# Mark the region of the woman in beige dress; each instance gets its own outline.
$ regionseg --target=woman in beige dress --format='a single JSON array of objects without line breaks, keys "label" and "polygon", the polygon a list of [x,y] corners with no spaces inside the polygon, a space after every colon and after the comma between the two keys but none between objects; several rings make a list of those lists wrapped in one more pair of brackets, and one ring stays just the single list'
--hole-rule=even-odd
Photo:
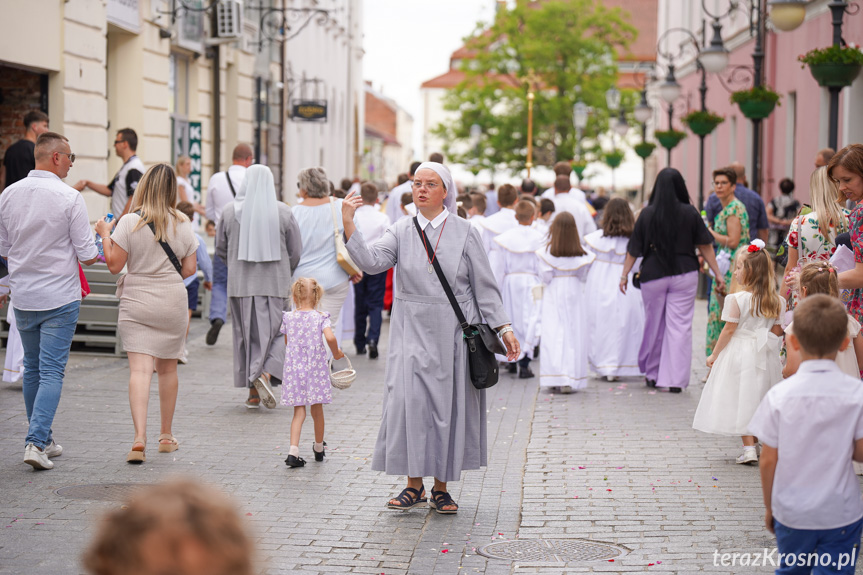
[{"label": "woman in beige dress", "polygon": [[[174,452],[179,445],[171,430],[178,390],[177,361],[183,355],[188,320],[186,291],[182,280],[196,273],[196,256],[197,242],[187,217],[173,208],[176,203],[177,185],[173,169],[168,164],[157,164],[148,170],[139,183],[131,202],[130,211],[117,222],[113,235],[109,235],[112,226],[103,219],[96,223],[96,232],[102,235],[106,262],[111,273],[117,274],[127,265],[127,273],[118,280],[117,294],[120,299],[118,330],[128,355],[130,367],[130,403],[135,433],[133,446],[126,458],[129,463],[145,462],[146,426],[150,384],[154,369],[158,375],[161,422],[158,452]],[[165,242],[175,256],[177,265],[173,264],[160,241]]]}]

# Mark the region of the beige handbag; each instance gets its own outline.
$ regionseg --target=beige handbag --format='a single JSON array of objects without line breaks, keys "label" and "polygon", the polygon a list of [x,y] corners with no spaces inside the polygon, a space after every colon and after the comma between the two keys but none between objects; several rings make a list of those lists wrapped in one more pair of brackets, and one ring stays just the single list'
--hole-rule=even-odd
[{"label": "beige handbag", "polygon": [[347,250],[341,235],[338,229],[335,209],[334,198],[330,197],[330,203],[334,227],[334,235],[337,261],[340,267],[350,276],[358,275],[361,272],[352,259]]}]

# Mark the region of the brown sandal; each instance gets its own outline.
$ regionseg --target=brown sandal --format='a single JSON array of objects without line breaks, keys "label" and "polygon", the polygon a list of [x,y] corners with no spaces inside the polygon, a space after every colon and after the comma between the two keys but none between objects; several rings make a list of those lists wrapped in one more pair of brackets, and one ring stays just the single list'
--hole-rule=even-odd
[{"label": "brown sandal", "polygon": [[[127,455],[127,463],[139,464],[145,462],[146,459],[145,454],[145,446],[144,442],[140,441],[134,441],[132,448]],[[140,450],[135,448],[140,445]]]},{"label": "brown sandal", "polygon": [[[161,453],[170,453],[178,450],[179,444],[175,437],[171,434],[161,434],[159,437],[159,442],[158,451]],[[167,439],[168,443],[161,443]]]}]

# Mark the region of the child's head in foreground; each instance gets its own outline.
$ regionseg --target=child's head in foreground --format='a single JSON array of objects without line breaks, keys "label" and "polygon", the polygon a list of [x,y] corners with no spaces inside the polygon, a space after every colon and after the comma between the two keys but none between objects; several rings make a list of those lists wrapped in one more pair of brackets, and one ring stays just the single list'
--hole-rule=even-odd
[{"label": "child's head in foreground", "polygon": [[848,316],[845,308],[839,299],[823,294],[814,294],[803,299],[794,311],[794,333],[789,335],[789,343],[809,359],[835,359],[838,351],[846,349],[849,345],[848,330]]},{"label": "child's head in foreground", "polygon": [[314,278],[300,278],[294,282],[292,289],[292,298],[296,308],[305,307],[316,309],[323,295],[324,291]]}]

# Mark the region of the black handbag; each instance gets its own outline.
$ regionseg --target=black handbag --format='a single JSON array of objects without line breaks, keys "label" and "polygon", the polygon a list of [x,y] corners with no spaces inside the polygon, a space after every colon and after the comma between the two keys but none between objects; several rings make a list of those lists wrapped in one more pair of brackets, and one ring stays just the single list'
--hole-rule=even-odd
[{"label": "black handbag", "polygon": [[506,355],[506,350],[497,335],[489,325],[484,323],[468,324],[435,256],[431,243],[420,226],[415,216],[413,220],[418,233],[422,239],[437,276],[456,315],[463,333],[463,338],[467,344],[469,369],[471,382],[476,389],[485,389],[491,387],[497,383],[499,378],[499,366],[495,354]]}]

